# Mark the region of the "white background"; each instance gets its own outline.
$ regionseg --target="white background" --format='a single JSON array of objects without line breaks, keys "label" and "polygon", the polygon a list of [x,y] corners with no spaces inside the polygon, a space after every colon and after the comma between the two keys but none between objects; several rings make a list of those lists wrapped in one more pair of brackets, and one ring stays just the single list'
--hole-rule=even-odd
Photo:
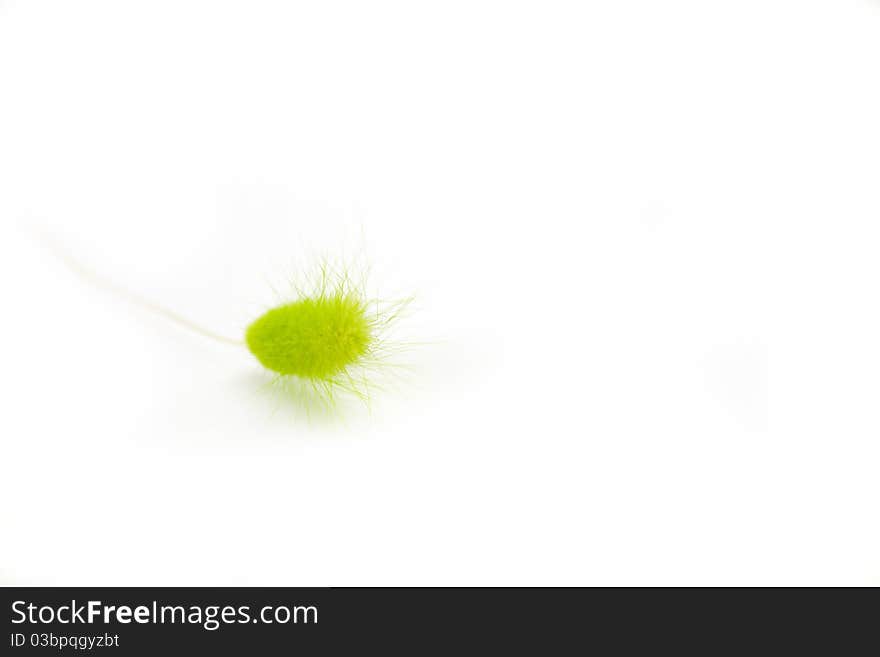
[{"label": "white background", "polygon": [[[0,426],[0,582],[11,584],[341,585],[880,584],[880,294],[880,4],[871,0],[326,2],[60,1],[1,0],[0,7],[0,266],[3,297]],[[273,299],[272,284],[302,273],[307,253],[367,254],[377,295],[418,295],[404,331],[425,344],[407,354],[407,380],[336,418],[306,417],[297,405],[266,392],[265,377],[247,351],[194,336],[72,273],[41,241],[48,240],[104,278],[225,334],[236,335]]]}]

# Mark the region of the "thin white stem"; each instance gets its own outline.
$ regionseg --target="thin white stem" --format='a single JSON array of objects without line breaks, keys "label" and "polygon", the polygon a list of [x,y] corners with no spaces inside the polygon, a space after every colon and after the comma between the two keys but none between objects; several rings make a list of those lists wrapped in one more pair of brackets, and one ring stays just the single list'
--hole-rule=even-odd
[{"label": "thin white stem", "polygon": [[244,345],[244,341],[218,334],[195,323],[177,313],[117,285],[101,277],[81,264],[61,248],[52,240],[40,234],[40,241],[50,250],[73,272],[96,287],[104,289],[126,300],[131,303],[173,322],[182,327],[202,336],[222,343],[240,346]]}]

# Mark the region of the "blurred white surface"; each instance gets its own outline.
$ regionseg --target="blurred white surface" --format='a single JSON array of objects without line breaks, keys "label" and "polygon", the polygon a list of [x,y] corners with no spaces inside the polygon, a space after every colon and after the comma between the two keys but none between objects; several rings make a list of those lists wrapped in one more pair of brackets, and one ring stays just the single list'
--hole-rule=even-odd
[{"label": "blurred white surface", "polygon": [[[0,271],[4,299],[0,429],[0,578],[19,584],[393,585],[441,584],[880,584],[880,414],[880,193],[880,5],[866,0],[551,2],[77,2],[4,0],[0,5]],[[264,379],[247,352],[195,337],[77,278],[33,239],[32,227],[46,231],[100,275],[219,331],[235,335],[275,296],[270,287],[298,270],[304,252],[342,254],[364,247],[378,293],[419,295],[407,331],[429,344],[411,354],[411,380],[336,423],[310,419],[263,392]]]}]

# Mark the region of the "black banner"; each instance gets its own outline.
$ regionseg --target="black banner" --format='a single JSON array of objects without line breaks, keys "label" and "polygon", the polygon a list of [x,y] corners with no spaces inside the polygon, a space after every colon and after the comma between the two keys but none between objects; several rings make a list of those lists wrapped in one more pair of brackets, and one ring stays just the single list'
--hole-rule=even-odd
[{"label": "black banner", "polygon": [[160,654],[351,654],[419,654],[440,649],[450,654],[495,654],[502,648],[535,654],[576,654],[602,646],[603,654],[659,648],[711,652],[720,647],[757,652],[789,650],[795,644],[808,644],[812,650],[824,647],[837,655],[848,642],[853,647],[877,646],[871,632],[879,611],[877,590],[545,589],[452,589],[163,588],[10,588],[1,589],[4,633],[0,655],[57,654],[155,655]]}]

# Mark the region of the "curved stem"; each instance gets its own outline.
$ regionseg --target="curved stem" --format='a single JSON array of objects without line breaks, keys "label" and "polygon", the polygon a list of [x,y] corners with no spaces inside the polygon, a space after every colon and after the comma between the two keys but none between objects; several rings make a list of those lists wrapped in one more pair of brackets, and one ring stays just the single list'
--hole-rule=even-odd
[{"label": "curved stem", "polygon": [[244,341],[218,334],[197,324],[173,311],[168,309],[115,284],[101,277],[85,267],[62,249],[53,241],[40,234],[41,241],[50,250],[73,272],[96,287],[102,288],[111,292],[146,310],[163,317],[199,335],[222,343],[243,346]]}]

